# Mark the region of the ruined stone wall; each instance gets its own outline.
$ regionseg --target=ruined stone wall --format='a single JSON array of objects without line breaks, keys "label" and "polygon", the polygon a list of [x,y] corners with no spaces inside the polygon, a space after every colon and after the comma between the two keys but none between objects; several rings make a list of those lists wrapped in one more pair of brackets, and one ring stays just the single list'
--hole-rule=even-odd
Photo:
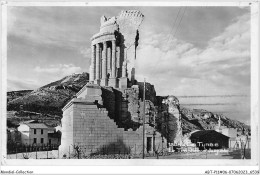
[{"label": "ruined stone wall", "polygon": [[[145,103],[145,122],[151,124],[149,125],[153,125],[153,121],[154,123],[153,119],[155,116],[157,112],[157,110],[153,103],[149,100],[146,100]],[[139,100],[139,118],[141,119],[140,122],[142,123],[143,116],[144,114],[143,115],[144,111],[143,108],[144,102],[141,100]]]},{"label": "ruined stone wall", "polygon": [[124,97],[127,101],[127,110],[130,114],[131,116],[131,120],[133,120],[135,122],[139,122],[139,90],[138,86],[134,86],[131,88],[125,89],[124,92]]},{"label": "ruined stone wall", "polygon": [[127,11],[122,11],[118,16],[116,21],[119,27],[119,32],[121,35],[121,41],[123,41],[121,46],[121,50],[119,51],[123,52],[120,54],[123,58],[120,59],[127,62],[127,76],[129,80],[134,81],[135,79],[135,69],[136,51],[137,45],[138,47],[139,34],[138,30],[144,18],[144,16],[140,11],[134,10],[125,10]]},{"label": "ruined stone wall", "polygon": [[[142,133],[143,129],[141,125],[135,132],[131,129],[124,131],[124,128],[119,128],[113,120],[108,117],[108,111],[104,108],[97,108],[97,106],[93,104],[93,105],[81,103],[77,103],[72,105],[70,111],[74,112],[73,113],[73,126],[72,130],[68,129],[68,123],[64,123],[64,128],[62,136],[62,141],[60,149],[62,155],[67,153],[68,156],[69,149],[71,152],[75,151],[74,147],[78,146],[84,154],[99,153],[105,152],[109,154],[114,153],[142,153]],[[166,141],[162,142],[162,138],[163,139],[159,133],[155,134],[156,145],[156,149],[161,149],[164,142],[164,149],[166,146]],[[152,137],[153,132],[153,128],[147,125],[146,128],[146,136],[150,135]],[[69,135],[70,137],[69,141],[63,137]],[[71,138],[72,138],[73,142],[71,145]],[[68,117],[65,114],[64,117]]]},{"label": "ruined stone wall", "polygon": [[[153,84],[152,86],[151,84],[146,82],[146,94],[145,98],[146,100],[150,100],[156,107],[157,105],[157,103],[156,92]],[[139,88],[139,98],[143,99],[143,93],[144,83],[142,82],[137,82],[137,84]]]},{"label": "ruined stone wall", "polygon": [[108,115],[111,119],[115,119],[116,117],[116,96],[112,87],[102,87],[101,90],[102,90],[102,94],[101,96],[103,100],[103,104],[104,106],[108,111]]}]

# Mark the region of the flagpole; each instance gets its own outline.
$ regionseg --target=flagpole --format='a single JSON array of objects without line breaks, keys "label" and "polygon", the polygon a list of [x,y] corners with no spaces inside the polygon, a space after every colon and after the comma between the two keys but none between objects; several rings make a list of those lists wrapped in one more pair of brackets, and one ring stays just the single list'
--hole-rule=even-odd
[{"label": "flagpole", "polygon": [[145,85],[145,80],[144,78],[144,82],[143,97],[143,103],[144,101],[143,108],[143,160],[145,157],[145,92],[146,86],[145,88],[146,83]]}]

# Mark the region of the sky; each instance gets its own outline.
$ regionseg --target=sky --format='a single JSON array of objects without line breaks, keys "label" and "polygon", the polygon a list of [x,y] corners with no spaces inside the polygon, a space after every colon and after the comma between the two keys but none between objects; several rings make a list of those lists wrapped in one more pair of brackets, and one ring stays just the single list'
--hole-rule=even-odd
[{"label": "sky", "polygon": [[[121,10],[133,9],[141,11],[145,17],[139,31],[139,45],[137,49],[136,70],[136,77],[139,82],[144,79],[154,85],[158,95],[193,96],[216,96],[235,95],[250,96],[250,9],[246,7],[143,7],[28,7],[8,7],[7,18],[8,31],[7,40],[8,47],[7,54],[7,81],[8,91],[27,89],[36,89],[48,83],[55,81],[73,73],[89,72],[91,52],[90,47],[91,43],[90,38],[99,31],[100,18],[103,14],[108,17],[117,16]],[[247,106],[244,112],[250,115],[250,98],[245,98],[242,103]]]}]

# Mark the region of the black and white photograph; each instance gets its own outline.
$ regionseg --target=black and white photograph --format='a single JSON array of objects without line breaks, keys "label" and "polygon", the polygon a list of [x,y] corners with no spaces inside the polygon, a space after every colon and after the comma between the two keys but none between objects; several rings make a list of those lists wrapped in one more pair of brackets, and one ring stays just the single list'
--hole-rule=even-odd
[{"label": "black and white photograph", "polygon": [[[3,126],[1,130],[2,144],[1,165],[20,165],[14,162],[33,164],[39,162],[63,162],[67,165],[76,163],[102,161],[104,166],[108,162],[118,161],[128,165],[143,165],[143,161],[151,165],[173,165],[178,161],[186,165],[190,161],[195,165],[209,164],[214,165],[233,165],[259,165],[259,92],[259,70],[257,36],[251,33],[257,28],[251,22],[259,17],[259,2],[247,2],[228,5],[222,4],[209,4],[205,5],[184,3],[163,5],[158,2],[141,4],[106,2],[102,3],[63,4],[39,3],[2,3],[2,55],[1,64],[2,76],[1,121]],[[253,169],[255,173],[259,173],[259,169]],[[214,172],[202,172],[210,175]]]}]

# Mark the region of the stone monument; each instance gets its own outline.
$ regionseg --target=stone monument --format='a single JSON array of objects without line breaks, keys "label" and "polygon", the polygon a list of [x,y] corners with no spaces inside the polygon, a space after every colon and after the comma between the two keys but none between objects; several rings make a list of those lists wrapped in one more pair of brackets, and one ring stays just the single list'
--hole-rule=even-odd
[{"label": "stone monument", "polygon": [[[121,11],[120,16],[109,18],[102,16],[100,20],[100,31],[91,38],[92,42],[91,49],[90,82],[83,87],[76,95],[73,99],[66,104],[63,109],[61,146],[59,148],[59,153],[60,157],[64,157],[73,156],[77,153],[79,157],[84,158],[84,155],[101,154],[120,154],[125,153],[130,154],[137,154],[141,152],[145,146],[147,154],[157,151],[162,150],[166,147],[166,139],[148,123],[145,124],[145,132],[143,132],[143,127],[139,122],[140,117],[139,86],[134,84],[134,64],[136,57],[136,49],[138,45],[139,36],[138,29],[143,20],[144,16],[141,12],[134,10]],[[143,144],[143,133],[145,144]]]},{"label": "stone monument", "polygon": [[128,82],[134,82],[135,78],[135,69],[136,49],[138,45],[139,35],[138,29],[141,24],[143,20],[144,16],[140,11],[134,10],[128,10],[120,12],[119,16],[108,18],[106,16],[102,16],[100,20],[101,24],[100,31],[91,38],[91,48],[92,52],[91,56],[90,75],[90,83],[99,85],[104,86],[110,86],[115,88],[119,88],[123,89],[128,87]]}]

